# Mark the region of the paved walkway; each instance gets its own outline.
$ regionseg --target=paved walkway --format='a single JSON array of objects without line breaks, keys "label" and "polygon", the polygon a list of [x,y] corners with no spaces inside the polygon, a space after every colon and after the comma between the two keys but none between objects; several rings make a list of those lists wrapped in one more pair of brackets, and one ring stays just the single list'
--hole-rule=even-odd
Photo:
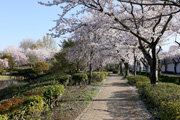
[{"label": "paved walkway", "polygon": [[117,75],[115,75],[111,74],[107,79],[99,94],[96,97],[88,106],[83,112],[84,113],[80,114],[76,120],[148,120],[150,119],[150,115],[144,107],[141,101],[140,101],[135,93],[131,87],[126,83],[128,81],[124,80],[120,80],[122,79]]}]

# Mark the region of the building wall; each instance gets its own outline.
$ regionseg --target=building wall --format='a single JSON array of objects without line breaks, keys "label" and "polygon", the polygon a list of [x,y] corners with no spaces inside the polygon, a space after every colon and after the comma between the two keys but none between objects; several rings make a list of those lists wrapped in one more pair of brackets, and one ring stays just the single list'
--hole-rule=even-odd
[{"label": "building wall", "polygon": [[[168,72],[174,72],[174,64],[168,64],[167,69]],[[176,69],[178,74],[179,72],[180,74],[180,64],[179,63]],[[161,70],[163,72],[165,72],[165,68],[163,64]]]}]

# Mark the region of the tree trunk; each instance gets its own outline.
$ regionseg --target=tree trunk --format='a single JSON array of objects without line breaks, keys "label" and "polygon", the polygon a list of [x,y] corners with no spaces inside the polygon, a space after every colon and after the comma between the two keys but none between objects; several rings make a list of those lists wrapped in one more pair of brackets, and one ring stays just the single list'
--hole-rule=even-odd
[{"label": "tree trunk", "polygon": [[158,60],[158,75],[160,78],[161,74],[161,69],[162,65],[161,67],[161,62],[162,61]]},{"label": "tree trunk", "polygon": [[122,62],[119,63],[120,75],[124,76],[122,75],[125,75],[123,73]]},{"label": "tree trunk", "polygon": [[136,56],[134,54],[134,76],[136,76],[137,64]]},{"label": "tree trunk", "polygon": [[88,84],[91,84],[92,78],[92,64],[90,62],[89,69],[89,79]]},{"label": "tree trunk", "polygon": [[129,64],[128,63],[124,63],[125,67],[125,79],[129,74]]},{"label": "tree trunk", "polygon": [[158,82],[158,63],[156,50],[156,46],[153,46],[152,51],[152,57],[150,67],[151,73],[150,71],[150,76],[151,84],[157,84]]},{"label": "tree trunk", "polygon": [[165,63],[164,67],[165,65],[165,72],[167,72],[167,65]]},{"label": "tree trunk", "polygon": [[139,72],[141,72],[142,71],[141,64],[139,61]]},{"label": "tree trunk", "polygon": [[174,66],[174,71],[175,75],[177,72],[176,67],[177,69],[177,63],[175,63]]},{"label": "tree trunk", "polygon": [[148,75],[148,73],[149,65],[147,63],[145,67],[146,69],[146,75]]}]

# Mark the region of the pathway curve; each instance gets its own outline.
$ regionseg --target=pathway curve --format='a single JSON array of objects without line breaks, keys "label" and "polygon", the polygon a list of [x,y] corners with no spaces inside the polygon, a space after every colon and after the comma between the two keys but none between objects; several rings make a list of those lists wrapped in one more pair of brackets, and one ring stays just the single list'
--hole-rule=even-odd
[{"label": "pathway curve", "polygon": [[107,79],[100,92],[95,98],[81,114],[75,119],[78,120],[149,120],[151,115],[148,113],[143,104],[139,99],[136,94],[130,86],[126,83],[128,81],[120,79],[123,78],[117,75],[111,74]]}]

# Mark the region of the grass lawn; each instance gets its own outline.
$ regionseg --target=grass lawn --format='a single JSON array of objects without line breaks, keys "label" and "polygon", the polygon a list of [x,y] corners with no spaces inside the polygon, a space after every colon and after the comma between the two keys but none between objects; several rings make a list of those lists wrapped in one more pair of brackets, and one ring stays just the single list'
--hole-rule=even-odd
[{"label": "grass lawn", "polygon": [[0,75],[0,79],[3,79],[14,78],[14,76],[6,76]]}]

